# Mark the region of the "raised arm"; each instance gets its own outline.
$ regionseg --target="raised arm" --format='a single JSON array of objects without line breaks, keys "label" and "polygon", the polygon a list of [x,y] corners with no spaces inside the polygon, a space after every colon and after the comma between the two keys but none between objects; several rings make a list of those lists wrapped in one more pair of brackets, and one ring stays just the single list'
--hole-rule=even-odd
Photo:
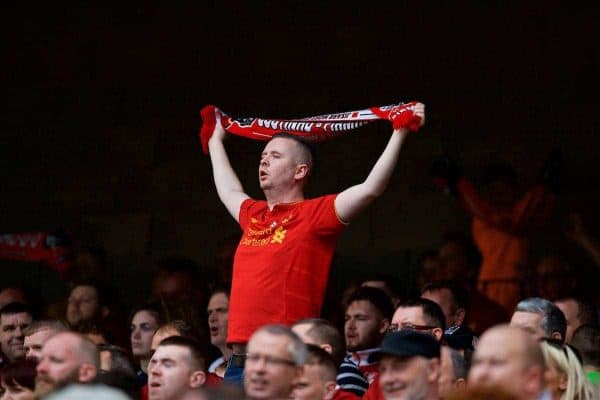
[{"label": "raised arm", "polygon": [[221,201],[236,221],[239,222],[239,213],[242,202],[250,197],[244,191],[240,181],[233,169],[230,162],[223,142],[226,136],[226,132],[221,123],[220,113],[217,110],[215,129],[208,143],[209,152],[213,171],[213,176],[218,195]]},{"label": "raised arm", "polygon": [[[397,163],[402,145],[408,133],[407,129],[395,129],[385,149],[372,169],[365,181],[349,188],[337,195],[335,202],[336,211],[340,219],[345,222],[349,222],[362,212],[377,198],[385,191]],[[425,107],[423,103],[419,103],[415,106],[414,113],[421,117],[421,124],[423,124],[425,119]]]}]

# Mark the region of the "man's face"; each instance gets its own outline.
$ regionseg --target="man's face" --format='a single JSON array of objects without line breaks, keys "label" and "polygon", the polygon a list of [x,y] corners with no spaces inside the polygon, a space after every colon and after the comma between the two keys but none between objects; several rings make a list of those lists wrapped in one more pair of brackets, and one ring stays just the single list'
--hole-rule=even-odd
[{"label": "man's face", "polygon": [[24,341],[25,356],[29,359],[33,359],[39,362],[41,355],[42,349],[44,344],[55,332],[50,329],[41,329],[28,336],[25,336]]},{"label": "man's face", "polygon": [[228,313],[229,301],[227,296],[223,293],[215,293],[210,299],[207,307],[208,321],[210,332],[210,336],[211,344],[218,347],[225,345],[228,325]]},{"label": "man's face", "polygon": [[566,342],[570,344],[574,331],[582,324],[578,317],[579,309],[577,304],[574,300],[570,300],[559,301],[555,302],[556,306],[564,313],[566,320],[567,324],[566,335]]},{"label": "man's face", "polygon": [[432,363],[424,357],[417,356],[408,358],[391,356],[384,356],[381,360],[379,365],[380,371],[380,384],[383,395],[386,400],[400,400],[419,399],[426,398],[428,392],[432,391],[431,386],[437,385],[437,381],[439,373],[439,366],[438,362]]},{"label": "man's face", "polygon": [[291,339],[284,335],[276,335],[263,331],[259,331],[250,338],[247,347],[247,356],[244,374],[244,387],[249,398],[254,399],[263,399],[286,398],[290,395],[293,384],[301,372],[301,368],[297,367],[288,351]]},{"label": "man's face", "polygon": [[359,300],[351,302],[346,311],[344,329],[347,351],[353,351],[362,350],[376,347],[379,345],[388,325],[382,318],[380,313],[368,300]]},{"label": "man's face", "polygon": [[510,322],[510,326],[518,328],[522,330],[532,336],[536,341],[546,337],[546,335],[541,326],[541,322],[543,317],[540,314],[528,312],[518,311],[514,312]]},{"label": "man's face", "polygon": [[263,191],[278,188],[285,188],[291,186],[295,179],[298,152],[297,145],[292,139],[284,138],[275,138],[268,142],[261,155],[261,159],[259,165],[259,181],[260,187]]},{"label": "man's face", "polygon": [[335,378],[331,380],[325,380],[324,376],[326,373],[323,367],[317,364],[306,364],[303,369],[302,375],[298,379],[294,385],[290,399],[295,400],[318,400],[331,399],[335,391]]},{"label": "man's face", "polygon": [[67,337],[63,334],[59,334],[48,339],[42,348],[40,359],[37,367],[36,386],[36,392],[40,395],[48,393],[68,384],[79,381],[79,370],[82,363],[76,352],[77,343]]},{"label": "man's face", "polygon": [[525,383],[524,376],[526,372],[526,368],[521,341],[516,339],[506,330],[500,331],[492,329],[484,334],[479,341],[478,346],[473,358],[467,382],[487,386],[498,386],[503,388],[516,395],[521,394]]},{"label": "man's face", "polygon": [[67,321],[73,326],[74,326],[83,321],[91,321],[98,316],[100,307],[98,293],[96,287],[85,285],[74,287],[68,299],[67,312]]},{"label": "man's face", "polygon": [[1,348],[4,355],[11,361],[25,357],[24,340],[23,330],[31,324],[32,318],[30,314],[23,312],[25,313],[4,314],[0,317],[0,334]]},{"label": "man's face", "polygon": [[458,325],[463,321],[457,321],[457,310],[452,293],[449,289],[443,288],[441,289],[425,291],[421,296],[423,298],[428,299],[438,304],[442,310],[444,314],[446,321],[446,326],[450,327]]},{"label": "man's face", "polygon": [[149,400],[175,400],[181,398],[190,388],[190,378],[193,370],[191,364],[191,356],[189,350],[181,346],[167,345],[163,346],[159,346],[151,358],[148,368],[148,378]]}]

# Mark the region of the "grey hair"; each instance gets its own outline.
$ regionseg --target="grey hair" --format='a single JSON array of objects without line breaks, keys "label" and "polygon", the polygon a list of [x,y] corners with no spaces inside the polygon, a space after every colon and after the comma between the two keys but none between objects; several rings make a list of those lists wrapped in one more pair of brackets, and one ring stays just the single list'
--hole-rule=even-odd
[{"label": "grey hair", "polygon": [[301,366],[305,364],[307,359],[308,353],[306,344],[289,328],[283,325],[275,324],[269,324],[271,325],[266,325],[258,329],[255,334],[259,332],[264,332],[278,336],[285,336],[290,339],[290,343],[287,349],[289,354],[291,355],[296,366]]},{"label": "grey hair", "polygon": [[562,311],[553,303],[547,299],[536,297],[532,297],[523,300],[518,303],[514,312],[525,312],[534,313],[542,316],[541,327],[547,338],[551,338],[553,333],[557,332],[561,334],[562,342],[564,342],[566,333],[566,320]]}]

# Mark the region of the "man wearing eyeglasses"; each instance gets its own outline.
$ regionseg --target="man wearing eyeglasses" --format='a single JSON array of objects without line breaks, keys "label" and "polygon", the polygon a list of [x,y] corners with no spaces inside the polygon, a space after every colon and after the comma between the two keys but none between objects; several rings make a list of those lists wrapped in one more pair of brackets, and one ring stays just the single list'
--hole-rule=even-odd
[{"label": "man wearing eyeglasses", "polygon": [[306,346],[298,336],[287,327],[280,325],[267,325],[258,329],[250,338],[248,343],[244,369],[244,388],[249,399],[263,400],[268,399],[287,399],[291,393],[295,382],[301,375],[307,356]]},{"label": "man wearing eyeglasses", "polygon": [[429,299],[419,298],[404,302],[397,308],[392,318],[392,323],[389,330],[391,331],[410,330],[430,334],[439,342],[442,338],[445,327],[445,317],[439,305]]}]

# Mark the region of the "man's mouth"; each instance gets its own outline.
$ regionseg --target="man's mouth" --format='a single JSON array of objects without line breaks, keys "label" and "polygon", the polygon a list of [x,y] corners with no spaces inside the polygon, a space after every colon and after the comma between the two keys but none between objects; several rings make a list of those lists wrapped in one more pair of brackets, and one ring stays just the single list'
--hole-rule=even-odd
[{"label": "man's mouth", "polygon": [[219,328],[214,326],[210,327],[210,332],[211,336],[217,336],[219,333]]}]

